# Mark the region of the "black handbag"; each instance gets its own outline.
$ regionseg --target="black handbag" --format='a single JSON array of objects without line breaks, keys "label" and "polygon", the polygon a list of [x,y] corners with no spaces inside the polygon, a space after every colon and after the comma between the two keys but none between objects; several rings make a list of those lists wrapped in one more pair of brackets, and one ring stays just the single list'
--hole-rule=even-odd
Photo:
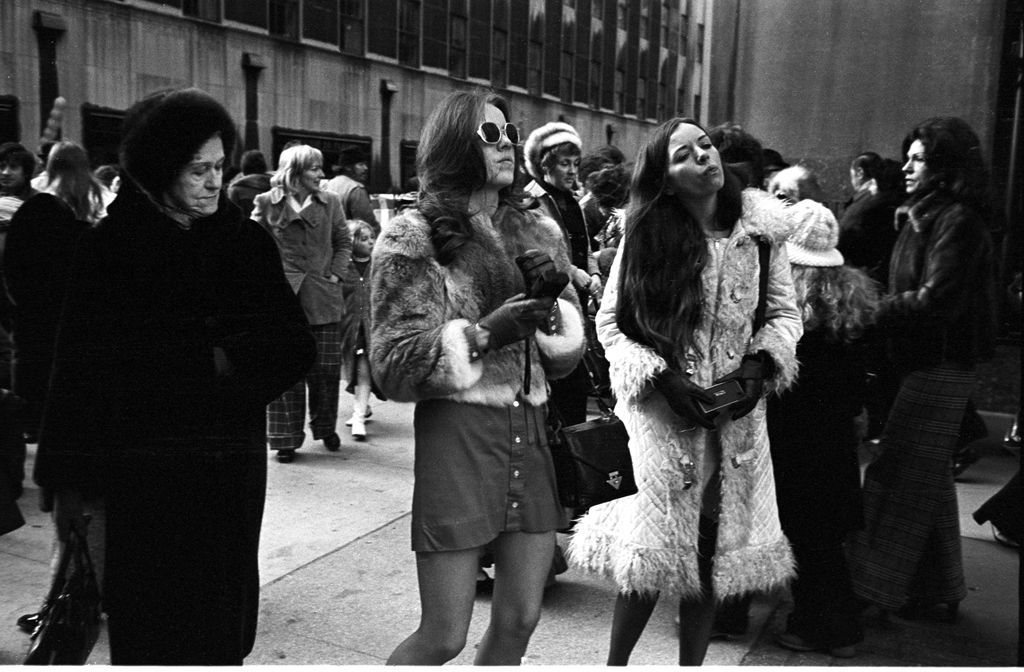
[{"label": "black handbag", "polygon": [[83,665],[88,658],[99,636],[101,617],[101,597],[92,561],[89,553],[84,531],[80,531],[77,526],[73,526],[61,555],[58,569],[40,614],[40,624],[32,635],[32,644],[23,663],[27,665]]},{"label": "black handbag", "polygon": [[553,460],[560,503],[579,512],[592,506],[637,493],[632,462],[628,447],[629,437],[624,425],[597,391],[594,372],[588,362],[584,360],[593,392],[601,414],[598,418],[570,426],[562,426],[553,407],[550,413],[557,424],[549,438],[549,447]]}]

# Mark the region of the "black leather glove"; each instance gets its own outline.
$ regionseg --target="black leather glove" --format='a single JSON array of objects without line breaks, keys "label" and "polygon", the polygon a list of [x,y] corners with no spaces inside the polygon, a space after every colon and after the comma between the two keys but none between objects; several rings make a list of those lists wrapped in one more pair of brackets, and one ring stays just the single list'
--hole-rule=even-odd
[{"label": "black leather glove", "polygon": [[554,301],[552,296],[533,299],[517,298],[506,302],[478,321],[478,325],[488,330],[489,334],[488,348],[493,350],[523,339],[533,334],[546,320]]},{"label": "black leather glove", "polygon": [[532,249],[526,251],[515,260],[523,275],[528,296],[534,298],[544,296],[557,297],[569,282],[569,277],[566,273],[558,271],[553,261],[549,255],[538,250]]},{"label": "black leather glove", "polygon": [[730,407],[731,416],[733,420],[741,418],[751,412],[756,406],[763,394],[764,382],[765,377],[771,375],[773,368],[773,362],[768,354],[762,351],[752,355],[744,356],[740,367],[715,382],[715,384],[732,379],[738,380],[743,388],[743,398]]},{"label": "black leather glove", "polygon": [[715,428],[714,419],[717,413],[705,414],[698,404],[698,400],[710,405],[714,403],[714,397],[703,389],[695,384],[687,377],[670,369],[666,369],[657,375],[653,381],[655,388],[664,395],[672,411],[678,415],[707,429]]}]

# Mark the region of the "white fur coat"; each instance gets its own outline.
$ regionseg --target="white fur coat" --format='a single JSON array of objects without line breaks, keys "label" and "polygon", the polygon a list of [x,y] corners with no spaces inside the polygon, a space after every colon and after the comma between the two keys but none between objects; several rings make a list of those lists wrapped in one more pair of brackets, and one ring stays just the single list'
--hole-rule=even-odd
[{"label": "white fur coat", "polygon": [[[682,432],[687,423],[676,415],[649,382],[668,365],[653,349],[630,339],[618,330],[615,317],[619,281],[620,247],[597,318],[598,333],[610,365],[611,382],[618,401],[616,411],[627,427],[639,493],[591,509],[577,524],[569,549],[570,561],[584,569],[613,578],[623,593],[666,591],[693,597],[700,591],[697,561],[698,527],[708,441],[720,441],[722,485],[719,529],[712,580],[717,599],[783,584],[794,574],[794,560],[779,524],[763,399],[751,413],[733,422],[722,412],[715,433],[699,428]],[[710,262],[703,271],[706,309],[696,337],[700,353],[691,379],[703,388],[737,368],[744,354],[767,350],[775,364],[774,377],[766,381],[766,391],[789,387],[798,370],[794,347],[802,334],[802,323],[795,301],[788,259],[782,242],[797,216],[833,217],[825,207],[806,201],[789,209],[767,195],[747,190],[743,197],[743,214],[729,238],[709,245],[719,245],[714,257],[725,259],[719,270]],[[752,318],[758,298],[758,247],[754,235],[772,241],[766,323],[752,339]],[[691,487],[683,488],[684,466],[689,461],[698,475]]]}]

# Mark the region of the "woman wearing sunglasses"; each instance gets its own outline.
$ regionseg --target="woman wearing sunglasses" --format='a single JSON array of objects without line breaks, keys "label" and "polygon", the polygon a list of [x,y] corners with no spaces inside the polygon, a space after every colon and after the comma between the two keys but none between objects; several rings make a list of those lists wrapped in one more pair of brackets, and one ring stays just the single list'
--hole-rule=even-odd
[{"label": "woman wearing sunglasses", "polygon": [[475,664],[519,664],[539,618],[543,590],[555,545],[555,530],[565,526],[545,437],[546,379],[562,377],[574,369],[582,354],[584,342],[581,312],[568,278],[569,258],[557,223],[522,208],[529,199],[515,184],[517,128],[508,123],[508,105],[502,98],[483,92],[455,92],[441,102],[428,119],[419,143],[417,166],[421,189],[418,205],[392,221],[375,245],[371,279],[372,313],[371,365],[380,388],[392,399],[415,402],[414,431],[416,453],[411,546],[416,553],[421,609],[420,626],[394,650],[389,664],[443,664],[458,655],[465,646],[474,603],[479,556],[485,544],[494,549],[495,576],[490,623],[475,655]]}]

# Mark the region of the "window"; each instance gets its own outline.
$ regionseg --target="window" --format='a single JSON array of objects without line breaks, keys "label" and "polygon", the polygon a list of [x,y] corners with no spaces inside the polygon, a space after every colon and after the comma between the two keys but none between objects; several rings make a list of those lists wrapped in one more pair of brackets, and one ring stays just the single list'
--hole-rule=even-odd
[{"label": "window", "polygon": [[680,17],[679,36],[680,34],[679,51],[680,56],[684,58],[688,57],[688,52],[689,20],[688,15],[684,13]]},{"label": "window", "polygon": [[651,24],[650,20],[651,6],[651,0],[640,0],[640,13],[639,36],[644,39],[649,39],[651,36]]},{"label": "window", "polygon": [[701,121],[702,95],[695,95],[693,102],[693,111],[692,115],[695,120]]},{"label": "window", "polygon": [[448,32],[447,27],[447,0],[425,0],[422,9],[423,13],[422,20],[423,28],[422,65],[443,69],[447,67]]},{"label": "window", "polygon": [[508,81],[509,85],[526,88],[528,84],[528,54],[530,17],[528,0],[512,0],[509,29],[509,72]]},{"label": "window", "polygon": [[705,27],[703,24],[698,24],[697,31],[697,42],[696,49],[697,47],[696,59],[697,63],[704,63]]},{"label": "window", "polygon": [[660,21],[660,46],[665,47],[669,46],[670,42],[669,33],[670,35],[670,18],[671,16],[669,2],[666,0],[662,0],[661,4]]},{"label": "window", "polygon": [[21,136],[21,132],[19,120],[19,114],[20,102],[17,97],[9,95],[0,95],[0,143],[11,141],[16,142],[20,140]]},{"label": "window", "polygon": [[623,114],[625,107],[625,69],[617,68],[615,73],[614,90],[614,111],[619,114]]},{"label": "window", "polygon": [[540,41],[531,39],[529,44],[528,65],[528,76],[527,87],[530,94],[537,96],[542,95],[543,50],[543,46]]},{"label": "window", "polygon": [[628,29],[629,11],[629,5],[628,0],[617,0],[617,28],[624,31]]},{"label": "window", "polygon": [[658,81],[658,92],[656,113],[656,117],[659,121],[667,118],[668,102],[668,84],[664,81]]},{"label": "window", "polygon": [[393,1],[386,2],[375,1],[373,5],[373,11],[366,14],[367,30],[367,51],[391,58],[397,58],[396,39],[396,32],[398,19],[397,12],[397,3]]},{"label": "window", "polygon": [[303,37],[334,44],[338,44],[338,0],[303,0]]},{"label": "window", "polygon": [[686,108],[685,103],[686,99],[686,95],[685,88],[681,87],[677,90],[677,97],[676,114],[680,116],[685,116]]},{"label": "window", "polygon": [[452,15],[450,19],[449,72],[454,77],[467,78],[467,63],[466,59],[467,49],[467,17],[463,16]]},{"label": "window", "polygon": [[491,75],[491,7],[489,2],[471,2],[469,8],[470,15],[469,30],[469,48],[470,54],[468,66],[470,77],[489,80]]},{"label": "window", "polygon": [[362,56],[364,50],[364,11],[363,6],[364,0],[341,0],[340,5],[341,25],[339,46],[341,51]]},{"label": "window", "polygon": [[265,29],[267,28],[267,6],[265,2],[253,2],[250,0],[224,0],[224,19],[236,21],[249,25]]},{"label": "window", "polygon": [[600,107],[601,95],[602,69],[603,25],[602,19],[595,13],[591,18],[589,78],[589,89],[587,99],[590,106],[596,109]]},{"label": "window", "polygon": [[418,67],[420,63],[420,46],[419,42],[420,28],[420,0],[401,0],[401,5],[399,19],[399,31],[398,35],[399,43],[399,62],[403,64]]},{"label": "window", "polygon": [[646,117],[647,83],[647,78],[641,75],[638,79],[636,102],[636,116],[641,119]]},{"label": "window", "polygon": [[292,40],[298,40],[298,18],[299,11],[298,0],[269,0],[269,32],[273,35]]},{"label": "window", "polygon": [[183,0],[182,9],[184,15],[208,21],[217,22],[221,21],[221,0]]},{"label": "window", "polygon": [[495,28],[492,37],[492,82],[495,87],[502,88],[507,87],[508,55],[508,43],[507,32],[501,29]]}]

